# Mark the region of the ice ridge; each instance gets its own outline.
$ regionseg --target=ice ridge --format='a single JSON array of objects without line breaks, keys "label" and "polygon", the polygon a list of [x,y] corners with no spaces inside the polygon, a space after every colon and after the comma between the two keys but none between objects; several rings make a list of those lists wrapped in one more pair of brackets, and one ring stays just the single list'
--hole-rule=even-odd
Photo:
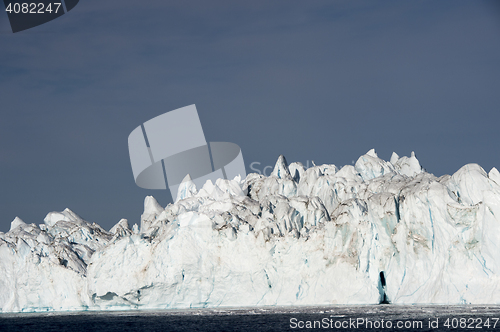
[{"label": "ice ridge", "polygon": [[422,168],[414,153],[409,157],[400,157],[394,153],[389,162],[380,159],[373,149],[355,162],[339,169],[334,165],[319,165],[305,169],[301,163],[288,164],[284,156],[280,156],[270,177],[251,173],[244,179],[208,181],[199,191],[188,176],[180,186],[176,202],[164,208],[151,196],[146,197],[140,223],[131,227],[125,218],[107,231],[96,224],[87,222],[70,210],[49,213],[41,225],[27,224],[16,216],[8,233],[0,233],[0,309],[4,312],[59,310],[86,310],[284,305],[373,304],[384,302],[400,304],[500,304],[500,174],[495,167],[487,174],[478,164],[467,164],[454,174],[437,178]]}]

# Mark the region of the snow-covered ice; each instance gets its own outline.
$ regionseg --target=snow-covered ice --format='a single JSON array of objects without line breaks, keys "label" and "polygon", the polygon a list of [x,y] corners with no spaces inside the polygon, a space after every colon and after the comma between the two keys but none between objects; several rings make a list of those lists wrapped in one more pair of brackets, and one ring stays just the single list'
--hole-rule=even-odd
[{"label": "snow-covered ice", "polygon": [[152,197],[146,197],[141,221],[131,227],[124,218],[109,231],[84,220],[70,210],[49,213],[41,225],[27,224],[16,216],[8,233],[0,233],[0,309],[4,312],[59,310],[88,310],[154,308],[188,308],[287,305],[376,304],[384,300],[399,304],[500,304],[500,173],[494,167],[488,174],[477,164],[467,164],[454,174],[437,178],[422,168],[414,153],[409,157],[400,157],[394,153],[389,162],[379,158],[372,149],[352,166],[319,165],[306,169],[299,163],[289,164],[280,156],[271,175],[249,174],[246,179],[208,181],[199,191],[187,176],[180,186],[176,202],[164,208]]}]

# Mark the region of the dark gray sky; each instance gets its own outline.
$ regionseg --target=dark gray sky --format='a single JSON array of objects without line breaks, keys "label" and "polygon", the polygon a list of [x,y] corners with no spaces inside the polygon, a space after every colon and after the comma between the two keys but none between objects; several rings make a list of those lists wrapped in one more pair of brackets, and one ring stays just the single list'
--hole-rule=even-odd
[{"label": "dark gray sky", "polygon": [[[500,165],[500,5],[491,1],[176,1],[82,0],[70,13],[41,26],[14,34],[3,28],[0,37],[0,230],[6,232],[16,215],[29,223],[41,223],[48,212],[68,207],[87,220],[98,223],[108,229],[121,218],[128,218],[130,223],[139,222],[145,196],[153,194],[163,206],[171,200],[169,192],[144,190],[135,185],[129,159],[127,141],[129,133],[141,123],[165,112],[195,103],[197,107],[207,140],[233,142],[241,146],[248,173],[252,162],[273,166],[280,153],[290,161],[349,164],[373,147],[387,161],[394,150],[401,156],[415,151],[421,163],[429,172],[440,175],[453,173],[466,163],[478,163],[487,171]],[[5,15],[1,15],[0,27],[5,27]]]}]

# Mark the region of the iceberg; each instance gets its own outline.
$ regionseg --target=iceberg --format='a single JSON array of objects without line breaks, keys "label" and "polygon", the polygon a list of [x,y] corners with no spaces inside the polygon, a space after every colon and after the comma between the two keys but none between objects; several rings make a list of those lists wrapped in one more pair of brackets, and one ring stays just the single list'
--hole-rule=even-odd
[{"label": "iceberg", "polygon": [[0,311],[5,312],[148,309],[345,304],[500,304],[500,174],[495,167],[488,174],[477,164],[465,165],[454,174],[437,177],[424,171],[413,152],[410,157],[400,157],[394,152],[389,162],[380,159],[374,150],[370,150],[353,164],[338,168],[334,165],[316,165],[307,169],[300,163],[288,164],[284,156],[280,156],[270,177],[251,173],[244,179],[208,181],[199,190],[188,175],[179,186],[177,200],[164,208],[151,196],[146,197],[140,222],[130,227],[127,219],[122,219],[108,231],[96,224],[84,220],[71,210],[49,213],[41,225],[27,224],[16,216],[8,233],[0,233]]}]

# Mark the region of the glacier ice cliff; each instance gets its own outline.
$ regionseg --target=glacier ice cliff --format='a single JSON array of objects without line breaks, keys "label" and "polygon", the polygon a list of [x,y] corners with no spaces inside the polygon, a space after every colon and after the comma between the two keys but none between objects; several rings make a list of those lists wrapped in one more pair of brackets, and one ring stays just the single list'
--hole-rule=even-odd
[{"label": "glacier ice cliff", "polygon": [[384,302],[404,304],[500,304],[500,173],[494,167],[488,174],[477,164],[466,165],[454,174],[437,178],[423,169],[414,154],[401,158],[394,153],[389,162],[380,159],[373,149],[355,162],[339,169],[333,165],[321,165],[305,169],[301,163],[288,163],[280,156],[270,177],[251,173],[244,179],[208,181],[199,191],[188,178],[180,187],[176,202],[164,208],[152,197],[146,197],[140,223],[130,227],[127,220],[122,219],[109,231],[84,220],[70,210],[49,213],[40,225],[26,224],[19,217],[12,221],[10,232],[0,234],[0,309],[4,312],[59,310],[86,310],[236,306],[350,304],[374,304]]}]

